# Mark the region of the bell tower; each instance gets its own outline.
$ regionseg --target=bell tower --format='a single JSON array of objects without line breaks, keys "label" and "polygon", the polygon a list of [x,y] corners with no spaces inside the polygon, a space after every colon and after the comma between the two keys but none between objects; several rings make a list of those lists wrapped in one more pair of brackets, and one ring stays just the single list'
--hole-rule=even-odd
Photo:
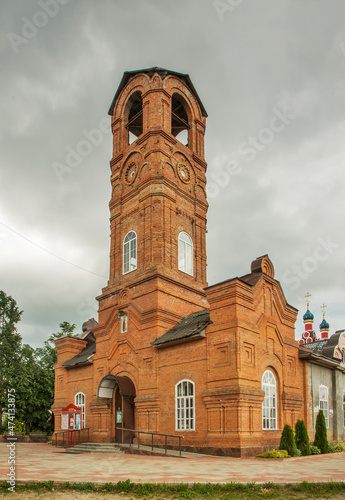
[{"label": "bell tower", "polygon": [[141,314],[154,315],[157,320],[171,326],[178,318],[197,310],[208,307],[204,290],[206,286],[206,217],[208,204],[206,198],[206,163],[204,157],[204,137],[207,114],[188,75],[156,67],[142,70],[125,72],[108,113],[112,116],[113,156],[110,163],[112,192],[110,204],[111,242],[110,257],[110,275],[108,284],[99,298],[101,310],[117,304],[121,310],[117,297],[127,297],[121,304],[135,301]]}]

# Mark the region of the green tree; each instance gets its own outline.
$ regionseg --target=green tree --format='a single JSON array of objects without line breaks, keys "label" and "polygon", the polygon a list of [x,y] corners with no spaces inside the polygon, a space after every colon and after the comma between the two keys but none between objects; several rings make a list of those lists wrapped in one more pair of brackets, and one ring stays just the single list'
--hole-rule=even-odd
[{"label": "green tree", "polygon": [[282,450],[286,450],[290,456],[294,456],[297,454],[297,450],[295,442],[293,430],[291,426],[287,424],[286,424],[283,429],[280,442],[280,446],[279,449]]},{"label": "green tree", "polygon": [[34,429],[48,431],[52,424],[52,418],[49,423],[49,411],[54,401],[54,384],[55,380],[54,367],[57,361],[57,351],[55,345],[55,340],[63,335],[73,336],[76,325],[65,321],[59,324],[60,330],[53,334],[44,342],[44,346],[34,349],[28,344],[22,345],[22,337],[17,331],[17,324],[20,320],[22,312],[18,309],[16,301],[4,292],[0,290],[0,413],[8,408],[7,389],[15,389],[15,418],[24,423],[27,432]]},{"label": "green tree", "polygon": [[[23,346],[22,357],[21,376],[18,381],[18,394],[23,398],[24,403],[21,407],[20,418],[25,423],[27,431],[32,430],[51,431],[53,422],[49,412],[54,401],[54,393],[55,379],[54,366],[57,361],[57,350],[55,346],[55,340],[64,335],[72,336],[77,325],[67,322],[63,322],[59,325],[60,331],[51,335],[44,343],[44,346],[34,350],[29,346]],[[25,398],[25,393],[31,396]]]},{"label": "green tree", "polygon": [[38,423],[42,415],[42,411],[40,394],[41,386],[38,367],[34,349],[29,344],[23,344],[21,351],[21,356],[19,368],[13,384],[15,390],[16,406],[16,418],[25,424],[26,434],[30,431],[31,427]]},{"label": "green tree", "polygon": [[314,445],[320,449],[322,454],[327,453],[328,453],[328,448],[327,431],[325,419],[323,412],[323,410],[319,410],[316,421],[316,423]]},{"label": "green tree", "polygon": [[[55,340],[63,335],[73,335],[76,325],[63,321],[60,325],[60,331],[53,334],[44,342],[44,346],[34,349],[28,344],[22,345],[22,339],[12,326],[7,328],[5,337],[8,354],[8,367],[4,370],[6,374],[3,386],[3,408],[7,409],[7,386],[15,390],[15,418],[24,423],[27,434],[33,430],[50,431],[53,423],[49,412],[54,401],[54,385],[55,381],[54,366],[57,361],[57,351],[55,345]],[[9,311],[18,312],[11,316],[18,321],[21,313],[15,309],[15,302],[11,297],[11,301],[6,301]],[[13,325],[10,321],[4,322]]]},{"label": "green tree", "polygon": [[303,456],[311,455],[311,451],[308,433],[305,425],[304,420],[297,420],[295,427],[295,443],[297,448],[300,449]]},{"label": "green tree", "polygon": [[21,343],[22,339],[20,335],[17,331],[17,324],[20,320],[22,312],[18,308],[15,300],[4,292],[0,290],[0,426],[2,419],[2,410],[7,407],[7,389],[13,387],[13,382],[18,371],[20,362]]},{"label": "green tree", "polygon": [[44,347],[36,348],[36,356],[39,360],[40,365],[45,374],[49,387],[51,387],[54,396],[54,379],[55,381],[54,366],[57,361],[57,350],[55,345],[55,341],[63,335],[74,336],[74,331],[76,327],[76,324],[71,324],[65,321],[59,324],[60,330],[59,332],[51,334],[51,335],[44,343]]},{"label": "green tree", "polygon": [[63,335],[75,336],[74,331],[76,327],[76,324],[71,324],[65,321],[59,324],[60,331],[51,335],[44,343],[44,347],[37,348],[35,352],[36,359],[39,366],[38,375],[37,375],[40,386],[41,384],[40,399],[41,408],[45,408],[45,413],[40,415],[40,430],[46,430],[48,429],[42,427],[46,422],[50,430],[52,430],[53,422],[51,418],[48,424],[46,421],[47,413],[50,409],[54,401],[55,374],[54,367],[57,362],[57,350],[54,342]]},{"label": "green tree", "polygon": [[72,336],[76,336],[76,334],[74,334],[74,331],[76,327],[76,325],[75,323],[71,324],[68,322],[65,321],[59,324],[59,326],[61,331],[57,333],[52,334],[52,338],[53,336],[55,340],[63,335]]}]

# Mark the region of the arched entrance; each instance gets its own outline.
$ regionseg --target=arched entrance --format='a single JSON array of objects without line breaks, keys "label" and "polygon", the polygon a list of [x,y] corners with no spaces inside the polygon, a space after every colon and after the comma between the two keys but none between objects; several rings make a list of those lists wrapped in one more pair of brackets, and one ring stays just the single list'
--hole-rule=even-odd
[{"label": "arched entrance", "polygon": [[97,397],[102,398],[114,398],[114,407],[115,431],[115,441],[119,443],[129,443],[133,438],[133,433],[123,430],[126,429],[135,429],[135,406],[134,401],[136,394],[135,388],[133,383],[127,376],[116,376],[109,374],[102,379],[99,385],[97,393]]}]

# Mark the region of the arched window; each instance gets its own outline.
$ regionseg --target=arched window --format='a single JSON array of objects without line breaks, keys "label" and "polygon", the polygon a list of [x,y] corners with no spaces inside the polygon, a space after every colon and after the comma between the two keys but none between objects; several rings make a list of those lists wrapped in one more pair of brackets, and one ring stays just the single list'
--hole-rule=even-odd
[{"label": "arched window", "polygon": [[319,388],[319,409],[322,410],[324,415],[326,424],[326,428],[329,428],[329,421],[328,400],[328,387],[326,386],[321,385]]},{"label": "arched window", "polygon": [[187,105],[184,100],[182,96],[175,92],[172,97],[171,129],[172,135],[176,137],[182,144],[188,146],[188,132],[190,128],[188,121],[187,109]]},{"label": "arched window", "polygon": [[140,92],[134,92],[131,96],[129,100],[129,109],[128,120],[126,126],[129,133],[129,144],[135,141],[143,132],[143,118],[142,97]]},{"label": "arched window", "polygon": [[277,397],[276,380],[274,374],[270,370],[266,370],[262,378],[262,389],[265,393],[265,397],[262,406],[262,426],[264,430],[277,429]]},{"label": "arched window", "polygon": [[123,249],[123,275],[137,269],[137,236],[134,231],[130,231],[124,238]]},{"label": "arched window", "polygon": [[86,427],[85,426],[85,394],[84,394],[80,392],[75,395],[75,405],[79,407],[81,407],[82,411],[81,418],[82,416],[81,427],[82,428]]},{"label": "arched window", "polygon": [[193,276],[193,242],[190,236],[184,232],[180,232],[178,239],[178,269],[183,272]]},{"label": "arched window", "polygon": [[183,430],[188,431],[195,430],[195,396],[194,383],[188,380],[183,380],[176,384],[175,389],[175,412],[176,430]]}]

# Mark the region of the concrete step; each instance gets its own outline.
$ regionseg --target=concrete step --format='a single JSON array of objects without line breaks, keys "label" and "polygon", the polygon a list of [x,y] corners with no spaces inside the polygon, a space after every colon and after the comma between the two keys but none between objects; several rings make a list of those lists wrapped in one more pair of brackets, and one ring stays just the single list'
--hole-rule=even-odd
[{"label": "concrete step", "polygon": [[84,442],[86,443],[81,443],[77,445],[66,449],[67,453],[77,454],[84,453],[102,453],[119,454],[123,452],[113,443],[100,443]]}]

